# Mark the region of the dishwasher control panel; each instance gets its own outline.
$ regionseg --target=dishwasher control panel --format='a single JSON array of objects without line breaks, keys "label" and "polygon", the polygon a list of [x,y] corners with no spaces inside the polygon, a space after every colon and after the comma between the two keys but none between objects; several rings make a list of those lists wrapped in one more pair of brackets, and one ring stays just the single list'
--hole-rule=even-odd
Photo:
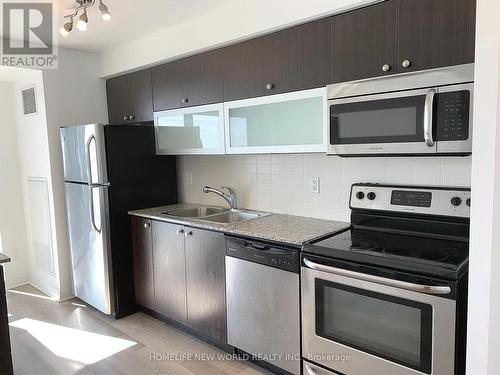
[{"label": "dishwasher control panel", "polygon": [[299,250],[297,249],[276,246],[264,243],[237,238],[228,238],[227,240],[226,255],[236,258],[292,272],[298,273],[300,268],[299,257]]}]

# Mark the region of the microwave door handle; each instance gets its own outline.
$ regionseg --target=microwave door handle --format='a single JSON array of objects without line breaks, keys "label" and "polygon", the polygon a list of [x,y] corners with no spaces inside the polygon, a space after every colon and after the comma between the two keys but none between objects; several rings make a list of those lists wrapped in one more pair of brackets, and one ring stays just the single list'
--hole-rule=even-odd
[{"label": "microwave door handle", "polygon": [[306,266],[312,269],[336,275],[374,283],[398,288],[423,293],[437,295],[446,295],[451,293],[451,288],[448,286],[440,286],[424,285],[412,283],[366,274],[324,265],[316,263],[304,257],[304,262]]},{"label": "microwave door handle", "polygon": [[433,126],[434,98],[436,94],[436,89],[430,89],[427,93],[425,98],[424,111],[424,119],[423,123],[424,137],[425,142],[428,147],[432,147],[436,144],[433,139]]}]

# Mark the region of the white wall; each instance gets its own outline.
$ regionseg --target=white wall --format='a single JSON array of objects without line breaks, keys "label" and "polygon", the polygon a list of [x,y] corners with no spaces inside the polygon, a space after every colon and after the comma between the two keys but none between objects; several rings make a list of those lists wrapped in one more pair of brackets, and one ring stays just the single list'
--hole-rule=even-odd
[{"label": "white wall", "polygon": [[60,127],[93,123],[107,123],[107,114],[105,88],[105,81],[98,77],[99,67],[99,60],[97,54],[68,49],[59,49],[59,69],[43,71],[44,93],[47,116],[47,131],[54,206],[55,225],[59,271],[60,298],[64,299],[73,295],[72,289],[70,256],[63,172],[62,154],[59,131]]},{"label": "white wall", "polygon": [[306,21],[319,18],[335,13],[376,2],[381,0],[251,0],[232,0],[212,11],[201,16],[190,19],[185,22],[140,39],[134,40],[101,53],[101,76],[106,77],[148,66],[153,65],[208,49],[228,44]]},{"label": "white wall", "polygon": [[0,125],[0,251],[11,258],[11,262],[5,265],[6,287],[9,288],[23,284],[29,281],[29,270],[27,240],[22,189],[22,183],[20,169],[16,118],[14,109],[13,86],[11,82],[0,82],[0,112],[3,116]]},{"label": "white wall", "polygon": [[[49,236],[45,242],[48,246],[47,253],[52,259],[56,261],[57,245],[53,240],[55,233],[55,223],[53,213],[52,181],[50,171],[50,164],[45,105],[42,73],[39,71],[25,70],[13,84],[12,97],[13,95],[18,138],[24,208],[28,238],[30,274],[29,282],[53,298],[59,298],[59,285],[56,263],[54,270],[41,269],[36,261],[39,247],[34,241],[33,230],[30,222],[38,221],[43,217],[49,216],[48,228]],[[29,179],[34,179],[46,181],[46,187],[48,191],[48,207],[42,212],[30,212],[30,199],[28,183]],[[38,112],[34,114],[24,115],[23,110],[21,90],[35,86],[38,106]]]},{"label": "white wall", "polygon": [[467,351],[467,375],[495,375],[500,373],[500,214],[500,35],[500,2],[496,0],[482,0],[477,2],[477,15],[475,71],[474,134],[472,166],[472,184],[471,235],[470,241],[468,342]]},{"label": "white wall", "polygon": [[[297,215],[348,221],[350,212],[348,205],[350,187],[353,182],[363,182],[444,186],[470,186],[470,157],[466,157],[364,158],[343,158],[321,154],[284,154],[280,155],[191,156],[178,157],[178,180],[180,199],[185,202],[225,205],[224,201],[214,194],[205,194],[201,190],[204,185],[211,185],[217,187],[228,185],[237,188],[240,207]],[[310,177],[320,177],[321,193],[310,193]],[[193,174],[193,184],[185,184],[189,173]]]}]

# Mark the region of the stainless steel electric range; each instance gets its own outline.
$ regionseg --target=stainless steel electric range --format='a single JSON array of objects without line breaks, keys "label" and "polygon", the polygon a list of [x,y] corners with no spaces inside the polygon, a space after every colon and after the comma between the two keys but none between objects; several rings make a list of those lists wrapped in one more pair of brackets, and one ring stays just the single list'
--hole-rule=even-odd
[{"label": "stainless steel electric range", "polygon": [[304,375],[330,374],[329,370],[346,375],[382,374],[387,375],[460,375],[465,373],[465,356],[470,194],[469,189],[361,184],[354,184],[350,192],[351,228],[338,234],[304,245],[301,261],[302,316]]}]

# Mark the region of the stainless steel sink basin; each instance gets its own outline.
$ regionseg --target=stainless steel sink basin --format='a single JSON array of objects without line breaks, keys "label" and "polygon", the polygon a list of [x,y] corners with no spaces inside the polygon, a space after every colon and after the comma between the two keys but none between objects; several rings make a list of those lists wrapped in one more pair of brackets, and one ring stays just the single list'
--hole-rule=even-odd
[{"label": "stainless steel sink basin", "polygon": [[198,218],[223,213],[229,210],[229,209],[217,207],[200,206],[200,207],[189,208],[183,209],[178,209],[162,213],[162,214],[172,216],[181,217]]},{"label": "stainless steel sink basin", "polygon": [[179,209],[175,209],[168,211],[162,213],[163,215],[184,218],[197,219],[195,220],[224,224],[228,224],[257,218],[270,215],[270,213],[258,212],[254,211],[208,206],[197,206],[199,207],[194,207]]},{"label": "stainless steel sink basin", "polygon": [[225,212],[207,217],[203,218],[204,221],[207,221],[227,224],[241,221],[254,219],[260,217],[269,215],[270,214],[249,211],[237,210],[232,209]]}]

